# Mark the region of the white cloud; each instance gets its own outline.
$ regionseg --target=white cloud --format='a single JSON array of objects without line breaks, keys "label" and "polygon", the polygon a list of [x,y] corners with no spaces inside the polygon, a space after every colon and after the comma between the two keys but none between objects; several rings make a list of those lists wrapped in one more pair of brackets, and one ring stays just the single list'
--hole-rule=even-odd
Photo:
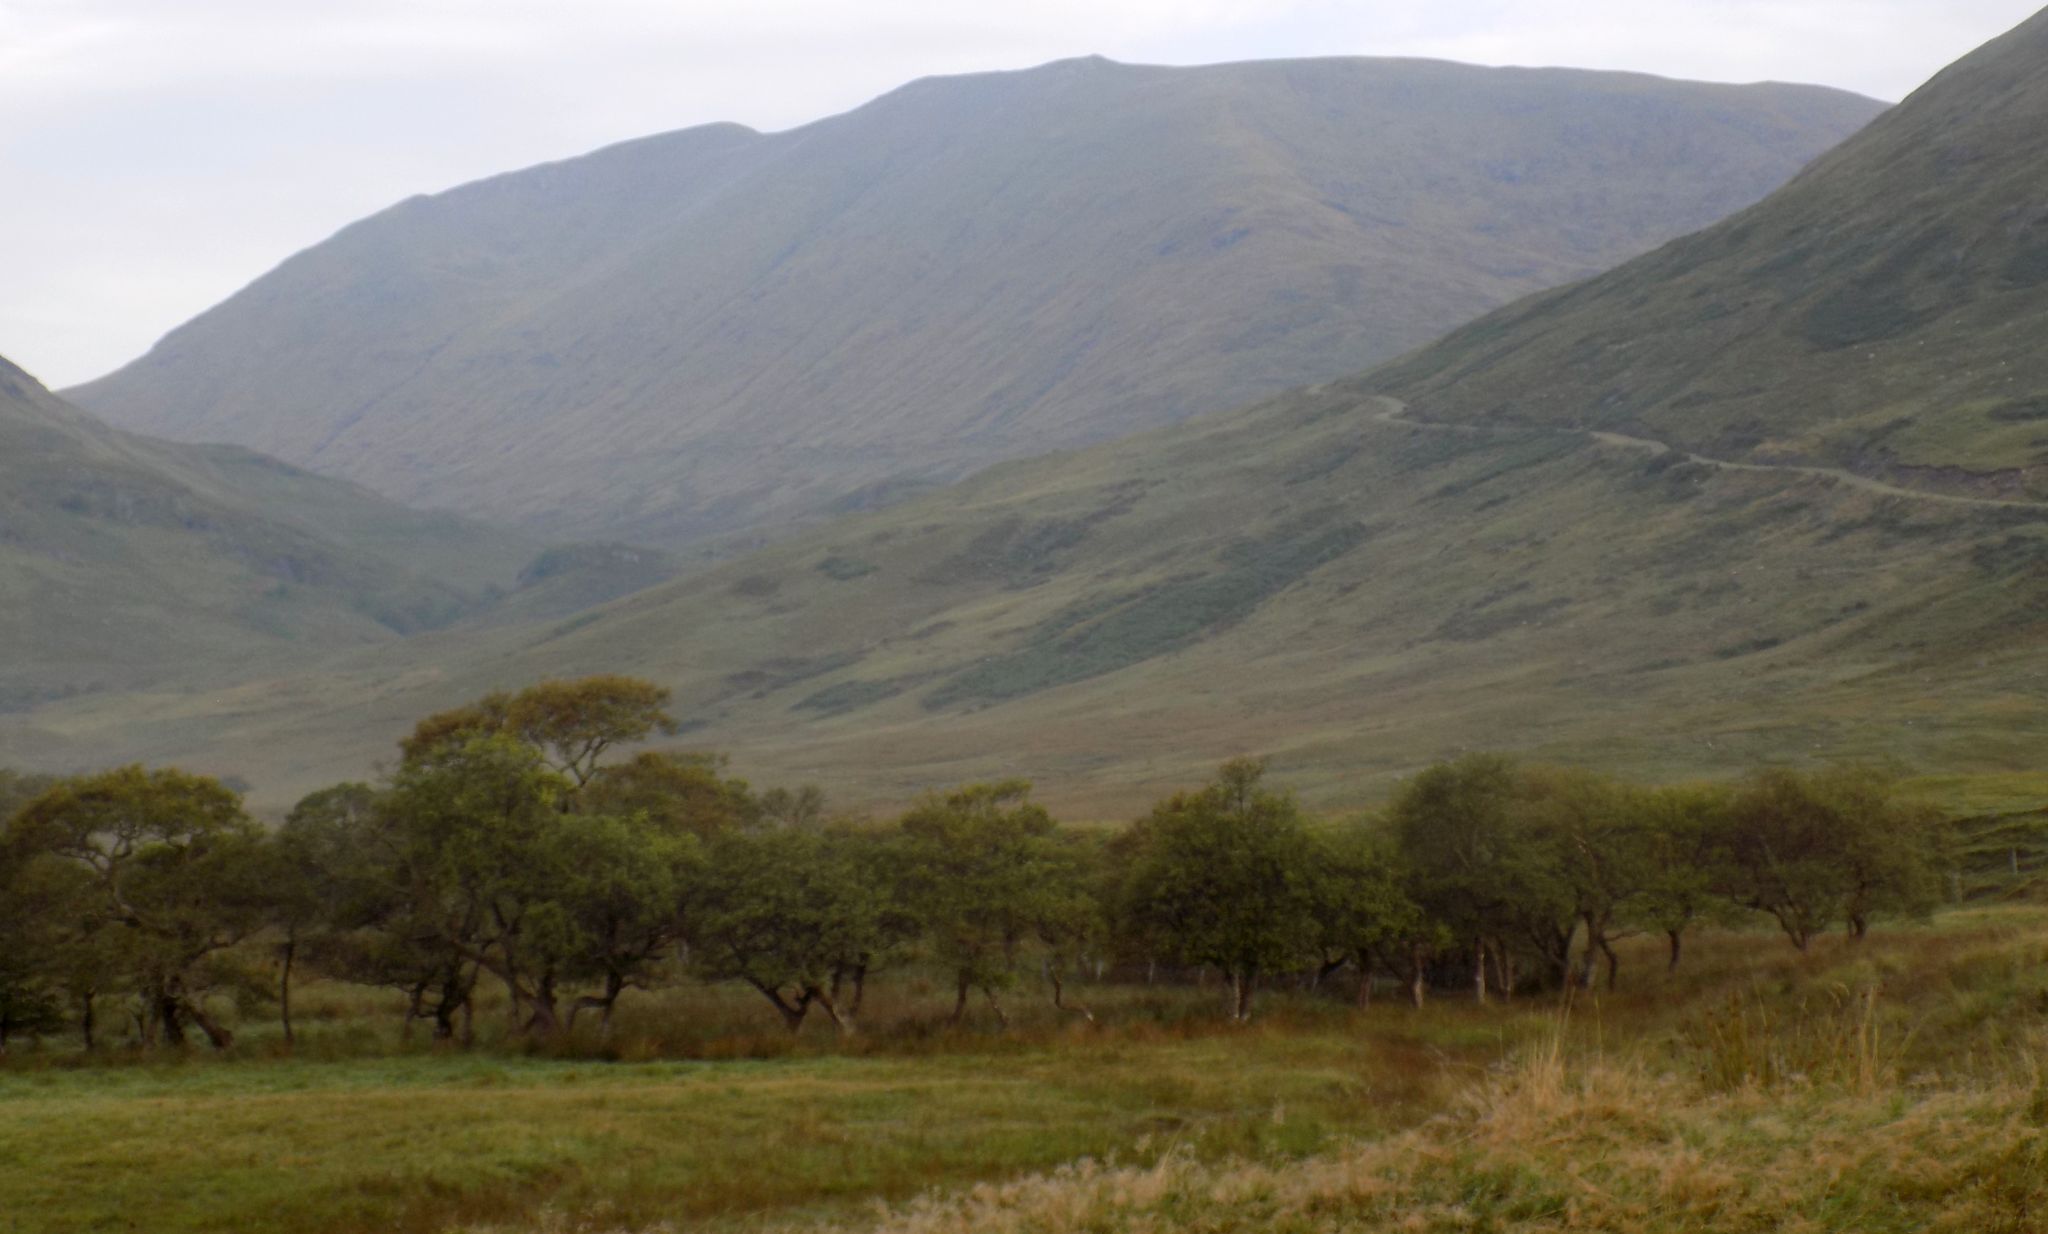
[{"label": "white cloud", "polygon": [[1896,98],[1944,64],[2029,15],[2036,0],[1031,0],[997,5],[943,0],[43,0],[0,0],[0,259],[10,275],[0,306],[0,352],[60,384],[85,379],[141,352],[156,336],[347,221],[405,196],[635,136],[723,118],[778,129],[848,108],[917,75],[1025,66],[1078,53],[1168,63],[1317,54],[1423,54],[1488,63],[1567,64],[1729,80],[1805,79]]}]

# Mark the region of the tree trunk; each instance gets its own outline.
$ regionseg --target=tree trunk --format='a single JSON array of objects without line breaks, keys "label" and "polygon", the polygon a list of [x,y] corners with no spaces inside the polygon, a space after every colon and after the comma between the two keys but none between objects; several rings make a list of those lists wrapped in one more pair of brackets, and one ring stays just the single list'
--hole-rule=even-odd
[{"label": "tree trunk", "polygon": [[297,944],[295,932],[288,935],[281,951],[282,958],[279,990],[280,1004],[280,1020],[283,1039],[287,1047],[295,1046],[295,1034],[291,1013],[291,985]]},{"label": "tree trunk", "polygon": [[1355,997],[1355,1005],[1360,1008],[1370,1007],[1372,1000],[1373,988],[1373,965],[1371,953],[1362,951],[1358,957],[1359,979]]},{"label": "tree trunk", "polygon": [[1606,960],[1607,991],[1612,993],[1616,990],[1618,983],[1618,969],[1619,963],[1618,956],[1603,933],[1600,942],[1600,949]]},{"label": "tree trunk", "polygon": [[1849,918],[1851,937],[1853,941],[1862,942],[1867,936],[1869,924],[1867,915],[1859,912],[1851,914]]},{"label": "tree trunk", "polygon": [[833,1025],[838,1036],[843,1039],[853,1037],[855,1030],[855,1025],[851,1018],[842,1012],[835,998],[823,991],[813,990],[812,995],[817,1003],[824,1011]]},{"label": "tree trunk", "polygon": [[185,1011],[204,1034],[213,1048],[218,1051],[225,1050],[233,1044],[232,1032],[212,1018],[198,1000],[187,1000],[184,1005]]},{"label": "tree trunk", "polygon": [[1006,1031],[1009,1026],[1009,1021],[1006,1013],[999,1001],[997,994],[992,986],[983,986],[982,991],[988,1004],[996,1019],[1000,1028]]},{"label": "tree trunk", "polygon": [[96,1045],[95,1036],[96,1022],[95,995],[88,991],[80,996],[80,1011],[79,1024],[83,1049],[88,1052],[94,1050]]},{"label": "tree trunk", "polygon": [[1410,991],[1411,999],[1415,1008],[1420,1009],[1425,1005],[1426,993],[1426,977],[1425,948],[1417,943],[1411,950]]},{"label": "tree trunk", "polygon": [[607,974],[605,991],[600,1009],[600,1040],[608,1044],[612,1038],[615,1008],[626,987],[626,980],[622,975],[615,971]]},{"label": "tree trunk", "polygon": [[1079,1004],[1069,1005],[1064,996],[1064,983],[1057,967],[1048,967],[1047,974],[1051,984],[1053,996],[1052,1002],[1056,1009],[1080,1015],[1086,1022],[1092,1025],[1096,1022],[1092,1012],[1084,1006]]},{"label": "tree trunk", "polygon": [[969,976],[963,971],[957,977],[956,1000],[951,1019],[951,1024],[958,1025],[964,1023],[968,1001],[972,986]]},{"label": "tree trunk", "polygon": [[1796,909],[1784,907],[1773,907],[1768,910],[1779,923],[1789,939],[1797,950],[1803,953],[1807,952],[1812,938],[1812,931],[1802,913]]},{"label": "tree trunk", "polygon": [[1480,941],[1475,946],[1474,986],[1477,1004],[1484,1007],[1487,1003],[1487,977],[1486,973],[1487,949],[1484,942]]},{"label": "tree trunk", "polygon": [[1231,971],[1232,1017],[1235,1023],[1246,1023],[1251,1017],[1257,970],[1248,968]]},{"label": "tree trunk", "polygon": [[1682,950],[1682,930],[1672,929],[1666,931],[1669,942],[1669,950],[1667,971],[1675,971],[1680,965]]},{"label": "tree trunk", "polygon": [[544,976],[526,1000],[532,1011],[525,1025],[526,1032],[534,1036],[557,1036],[561,1034],[562,1028],[554,976],[550,973]]},{"label": "tree trunk", "polygon": [[156,1000],[156,1019],[163,1042],[171,1047],[182,1047],[186,1042],[178,1001],[175,995],[165,990],[159,990]]}]

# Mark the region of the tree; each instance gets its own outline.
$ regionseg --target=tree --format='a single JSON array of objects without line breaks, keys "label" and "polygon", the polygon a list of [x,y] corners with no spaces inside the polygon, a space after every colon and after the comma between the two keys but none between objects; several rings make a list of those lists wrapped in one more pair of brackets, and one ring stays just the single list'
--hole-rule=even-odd
[{"label": "tree", "polygon": [[471,918],[473,906],[450,881],[432,842],[424,840],[392,792],[359,785],[340,785],[311,794],[296,806],[276,837],[278,859],[288,866],[273,910],[295,957],[305,947],[324,970],[348,979],[397,989],[407,995],[406,1032],[418,1018],[433,1020],[436,1039],[454,1038],[461,1014],[466,1037],[472,993],[481,969],[466,952],[480,929]]},{"label": "tree", "polygon": [[854,1032],[856,1008],[840,1003],[841,976],[850,966],[864,965],[882,938],[884,905],[865,882],[850,838],[808,830],[778,829],[724,834],[713,842],[693,904],[691,923],[694,963],[707,979],[742,981],[773,1004],[791,1033],[799,1032],[812,1007],[822,1010],[843,1036]]},{"label": "tree", "polygon": [[1806,951],[1814,937],[1839,922],[1848,924],[1853,938],[1863,938],[1873,915],[1883,911],[1922,913],[1938,901],[1944,859],[1937,817],[1930,809],[1898,799],[1894,782],[1874,769],[1846,766],[1807,775],[1779,768],[1756,773],[1739,787],[1728,810],[1722,841],[1733,873],[1732,892],[1745,905],[1772,914],[1795,947]]},{"label": "tree", "polygon": [[418,941],[498,977],[506,987],[515,1017],[525,1011],[527,1031],[548,1035],[560,1029],[561,982],[579,941],[563,892],[576,873],[579,856],[566,838],[561,802],[572,786],[530,745],[503,733],[471,737],[460,746],[440,745],[429,758],[410,760],[397,774],[385,804],[401,834],[400,877],[414,899],[405,922]]},{"label": "tree", "polygon": [[288,1047],[297,1041],[292,1012],[293,977],[304,946],[330,932],[361,923],[386,897],[387,887],[367,863],[371,850],[364,848],[378,804],[375,792],[366,784],[348,783],[315,792],[299,802],[269,842],[270,870],[265,880],[270,920],[279,935],[277,951],[279,966],[277,994],[281,1033]]},{"label": "tree", "polygon": [[938,962],[953,974],[956,996],[953,1020],[964,1020],[971,991],[979,989],[1000,1023],[1008,1023],[997,992],[1014,982],[1019,948],[1038,933],[1054,899],[1071,893],[1071,869],[1056,860],[1055,825],[1049,814],[1029,800],[1030,785],[1020,780],[969,786],[944,795],[927,796],[900,821],[903,898]]},{"label": "tree", "polygon": [[1249,1020],[1256,981],[1262,973],[1292,966],[1309,954],[1317,939],[1314,844],[1293,797],[1263,788],[1264,763],[1242,758],[1225,764],[1214,782],[1199,792],[1177,794],[1159,805],[1135,828],[1132,864],[1124,890],[1126,920],[1180,961],[1217,966],[1230,983],[1232,1019]]},{"label": "tree", "polygon": [[647,752],[623,763],[601,767],[575,797],[576,808],[586,813],[620,816],[643,815],[665,834],[690,834],[703,841],[725,832],[754,825],[763,815],[766,798],[757,804],[745,780],[721,778],[722,762],[704,755],[675,755]]},{"label": "tree", "polygon": [[1043,970],[1055,1009],[1076,1014],[1091,1025],[1096,1021],[1092,1010],[1068,999],[1066,983],[1104,943],[1108,927],[1106,904],[1109,879],[1102,846],[1092,837],[1055,831],[1040,856],[1044,878],[1036,903],[1034,933],[1044,952]]},{"label": "tree", "polygon": [[565,820],[557,842],[569,859],[566,877],[554,892],[566,913],[567,946],[560,962],[564,977],[596,981],[596,992],[579,994],[571,1005],[565,1029],[572,1029],[580,1011],[597,1010],[601,1035],[609,1038],[617,1001],[627,989],[647,988],[683,933],[686,897],[704,863],[702,844],[695,834],[669,826],[643,813],[623,815],[579,815]]},{"label": "tree", "polygon": [[1612,943],[1632,932],[1633,912],[1642,901],[1652,858],[1648,815],[1639,792],[1604,775],[1582,769],[1525,768],[1520,774],[1518,809],[1526,818],[1534,844],[1549,846],[1555,854],[1557,877],[1568,898],[1570,918],[1582,925],[1585,937],[1578,970],[1567,975],[1580,986],[1591,987],[1595,964],[1604,959],[1609,990],[1618,983],[1619,960]]},{"label": "tree", "polygon": [[60,990],[53,976],[53,962],[60,945],[56,927],[73,899],[61,882],[46,876],[56,872],[7,846],[0,848],[0,1057],[5,1055],[13,1039],[58,1031],[64,1020]]},{"label": "tree", "polygon": [[[32,855],[9,844],[0,844],[0,1056],[5,1054],[11,1039],[53,1031],[61,1025],[61,1001],[50,971],[58,943],[54,928],[62,912],[63,897],[52,897],[48,879],[39,877],[44,871],[31,862]],[[7,823],[21,806],[47,789],[49,781],[0,769],[0,837],[5,837]]]},{"label": "tree", "polygon": [[1397,796],[1389,812],[1397,847],[1411,880],[1411,894],[1429,918],[1472,947],[1475,995],[1482,1004],[1487,997],[1489,957],[1501,989],[1512,990],[1513,974],[1509,946],[1517,937],[1529,940],[1558,977],[1566,973],[1575,907],[1558,846],[1535,826],[1523,804],[1524,783],[1515,763],[1495,755],[1473,755],[1421,771]]},{"label": "tree", "polygon": [[216,781],[176,771],[129,767],[57,783],[21,809],[11,824],[11,846],[19,854],[51,857],[85,872],[91,885],[88,930],[99,944],[117,930],[119,962],[144,997],[145,1040],[159,1034],[171,1044],[182,1044],[186,1022],[196,1025],[217,1049],[231,1045],[232,1033],[209,1013],[204,998],[207,987],[228,973],[222,955],[265,923],[261,830],[243,812],[238,797]]},{"label": "tree", "polygon": [[477,736],[509,735],[537,749],[548,765],[580,789],[596,774],[602,756],[614,746],[678,731],[667,711],[670,691],[638,679],[614,675],[599,675],[572,681],[546,681],[511,696],[500,691],[469,705],[427,717],[400,746],[408,762],[428,760],[439,750],[458,750]]},{"label": "tree", "polygon": [[1640,794],[1636,806],[1645,820],[1643,884],[1637,911],[1642,921],[1663,933],[1668,942],[1667,971],[1679,967],[1685,931],[1697,921],[1728,919],[1735,911],[1726,896],[1718,893],[1732,881],[1722,840],[1727,832],[1728,790],[1717,784],[1663,786]]},{"label": "tree", "polygon": [[1382,966],[1404,979],[1417,1006],[1421,1006],[1426,958],[1442,941],[1407,891],[1405,875],[1392,842],[1382,828],[1364,820],[1348,823],[1317,837],[1312,866],[1314,909],[1324,977],[1348,960],[1359,973],[1358,1000],[1361,1005],[1370,1001],[1374,969]]}]

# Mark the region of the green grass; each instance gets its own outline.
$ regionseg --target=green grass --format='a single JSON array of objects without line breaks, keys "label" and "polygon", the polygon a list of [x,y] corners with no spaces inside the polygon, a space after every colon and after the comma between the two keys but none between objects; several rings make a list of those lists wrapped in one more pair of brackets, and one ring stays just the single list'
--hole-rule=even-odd
[{"label": "green grass", "polygon": [[[1017,1033],[919,1031],[944,1000],[912,977],[887,984],[871,1035],[848,1053],[822,1033],[775,1057],[630,1062],[395,1049],[351,1034],[389,1000],[325,985],[308,992],[309,1045],[286,1058],[252,1031],[231,1058],[111,1056],[90,1065],[57,1049],[0,1065],[0,1163],[0,1232],[288,1228],[299,1231],[751,1229],[815,1224],[892,1229],[1060,1229],[1251,1228],[1555,1229],[1562,1203],[1589,1229],[1761,1228],[1772,1204],[1816,1229],[2037,1229],[1990,1223],[2048,1180],[2022,1171],[2042,1140],[2033,1088],[2048,1039],[2048,909],[2008,906],[1954,911],[1922,925],[1885,924],[1863,945],[1830,935],[1804,956],[1768,932],[1703,933],[1677,973],[1663,971],[1654,939],[1626,942],[1620,992],[1580,998],[1567,1015],[1553,996],[1477,1008],[1457,998],[1355,1010],[1344,996],[1267,995],[1253,1027],[1225,1026],[1211,992],[1089,987],[1105,1025],[1092,1031],[1027,1012]],[[720,1030],[746,1003],[685,991],[638,1003],[621,1046],[687,1013]]]},{"label": "green grass", "polygon": [[1084,1156],[1141,1163],[1170,1151],[1210,1158],[1296,1156],[1412,1118],[1431,1093],[1427,1077],[1388,1066],[1395,1057],[1415,1060],[1376,1035],[1277,1031],[1152,1041],[1076,1038],[1034,1048],[911,1057],[819,1057],[692,1063],[614,1064],[453,1055],[331,1062],[271,1061],[0,1071],[0,1159],[33,1167],[0,1171],[0,1231],[122,1230],[141,1213],[159,1231],[284,1228],[302,1231],[435,1230],[457,1221],[508,1219],[544,1204],[636,1222],[665,1218],[694,1224],[770,1214],[848,1213],[863,1202],[1051,1167]]}]

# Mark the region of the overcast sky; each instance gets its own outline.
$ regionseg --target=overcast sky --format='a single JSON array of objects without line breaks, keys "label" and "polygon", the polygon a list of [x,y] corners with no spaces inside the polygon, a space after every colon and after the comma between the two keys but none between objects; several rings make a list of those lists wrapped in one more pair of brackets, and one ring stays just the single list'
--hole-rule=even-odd
[{"label": "overcast sky", "polygon": [[916,76],[1027,66],[1080,53],[1155,64],[1316,55],[1421,55],[1484,63],[1622,68],[1703,79],[1808,81],[1897,100],[1951,60],[2025,19],[2042,0],[1009,0],[89,0],[0,0],[0,352],[56,386],[85,380],[140,354],[162,333],[338,227],[404,197],[640,135],[719,119],[775,130],[844,110]]}]

